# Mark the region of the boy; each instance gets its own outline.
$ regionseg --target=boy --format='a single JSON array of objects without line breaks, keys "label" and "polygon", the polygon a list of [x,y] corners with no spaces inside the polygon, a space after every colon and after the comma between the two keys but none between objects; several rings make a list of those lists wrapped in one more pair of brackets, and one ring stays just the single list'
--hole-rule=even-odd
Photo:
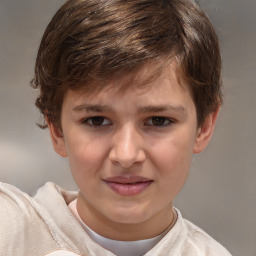
[{"label": "boy", "polygon": [[39,190],[36,196],[32,198],[13,187],[5,184],[1,184],[1,206],[0,215],[5,221],[1,223],[0,255],[98,255],[125,255],[221,256],[230,255],[222,246],[200,229],[188,221],[183,219],[179,211],[173,207],[173,200],[184,184],[188,174],[193,153],[199,153],[205,149],[211,137],[222,100],[220,75],[221,65],[218,41],[213,28],[207,17],[194,1],[177,0],[69,0],[58,11],[48,26],[42,39],[37,58],[33,86],[41,89],[36,105],[44,116],[47,125],[40,125],[49,129],[54,149],[60,156],[68,158],[72,174],[79,188],[79,193],[65,191],[54,184],[48,183]]}]

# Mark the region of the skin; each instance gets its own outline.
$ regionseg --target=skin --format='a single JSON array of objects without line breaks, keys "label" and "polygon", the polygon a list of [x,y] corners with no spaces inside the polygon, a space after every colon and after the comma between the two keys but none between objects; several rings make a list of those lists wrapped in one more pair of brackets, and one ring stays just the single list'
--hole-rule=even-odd
[{"label": "skin", "polygon": [[[168,68],[145,89],[137,87],[121,92],[118,87],[125,79],[113,82],[106,88],[96,95],[89,95],[82,91],[68,91],[64,98],[61,117],[62,130],[57,129],[52,123],[48,123],[54,148],[58,154],[69,159],[70,167],[74,178],[80,190],[77,203],[78,212],[82,220],[92,229],[101,235],[112,239],[126,241],[146,239],[159,235],[170,225],[174,217],[173,210],[173,200],[184,184],[187,178],[193,154],[203,151],[209,142],[214,128],[218,110],[208,115],[200,128],[197,124],[196,108],[187,85],[182,85],[177,81],[175,64],[171,64]],[[112,189],[106,180],[113,177],[121,177],[127,179],[137,177],[151,181],[147,187],[133,195],[121,195]],[[146,67],[146,72],[150,72],[150,67]]]}]

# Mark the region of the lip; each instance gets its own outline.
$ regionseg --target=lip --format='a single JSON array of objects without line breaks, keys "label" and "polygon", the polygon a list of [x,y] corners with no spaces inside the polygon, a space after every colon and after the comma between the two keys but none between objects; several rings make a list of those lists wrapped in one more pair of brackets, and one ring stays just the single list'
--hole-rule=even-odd
[{"label": "lip", "polygon": [[106,179],[104,179],[105,183],[116,193],[122,196],[133,196],[138,194],[144,191],[147,187],[151,185],[153,181],[147,178],[139,176],[113,176],[115,177],[110,177]]}]

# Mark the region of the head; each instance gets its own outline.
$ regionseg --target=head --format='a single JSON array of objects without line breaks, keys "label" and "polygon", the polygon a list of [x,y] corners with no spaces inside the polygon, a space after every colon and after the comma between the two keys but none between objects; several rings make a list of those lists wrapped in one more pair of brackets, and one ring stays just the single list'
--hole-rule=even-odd
[{"label": "head", "polygon": [[61,129],[61,114],[63,99],[68,90],[75,90],[83,88],[87,92],[92,92],[100,91],[113,80],[123,77],[134,77],[149,63],[153,64],[154,68],[144,81],[136,83],[127,83],[121,88],[126,90],[133,86],[145,86],[147,81],[159,76],[163,69],[171,62],[175,62],[177,66],[177,72],[180,80],[188,84],[196,107],[198,124],[199,127],[207,115],[218,108],[222,101],[221,88],[221,61],[218,40],[210,21],[194,0],[190,1],[180,0],[157,0],[153,1],[141,0],[126,1],[122,0],[69,0],[58,11],[48,26],[43,36],[36,61],[35,76],[32,83],[35,88],[40,88],[40,94],[35,104],[46,119]]},{"label": "head", "polygon": [[188,174],[193,153],[199,153],[205,148],[210,139],[214,126],[219,106],[222,102],[220,84],[220,57],[218,41],[213,28],[207,17],[194,1],[180,0],[69,0],[61,7],[48,26],[42,40],[37,59],[34,86],[40,88],[40,94],[36,103],[47,121],[55,151],[60,155],[68,158],[73,176],[80,189],[78,200],[78,212],[87,225],[97,232],[112,239],[131,240],[144,239],[158,235],[171,223],[173,215],[171,212],[173,200],[184,184]]}]

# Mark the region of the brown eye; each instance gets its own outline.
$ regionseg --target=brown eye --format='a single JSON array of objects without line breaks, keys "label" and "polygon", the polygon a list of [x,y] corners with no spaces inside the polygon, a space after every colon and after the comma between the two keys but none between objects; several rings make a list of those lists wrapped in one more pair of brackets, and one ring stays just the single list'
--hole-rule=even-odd
[{"label": "brown eye", "polygon": [[83,123],[93,127],[97,127],[106,126],[111,124],[111,121],[108,119],[101,116],[97,116],[88,118],[87,119],[83,121]]},{"label": "brown eye", "polygon": [[164,117],[152,117],[152,124],[156,126],[161,126],[166,125],[166,121],[168,120]]},{"label": "brown eye", "polygon": [[102,125],[104,121],[104,118],[99,116],[100,117],[95,117],[91,118],[91,124],[97,126]]},{"label": "brown eye", "polygon": [[175,122],[171,119],[164,117],[158,116],[154,116],[156,117],[151,117],[146,123],[147,126],[163,127],[165,127],[170,125]]}]

